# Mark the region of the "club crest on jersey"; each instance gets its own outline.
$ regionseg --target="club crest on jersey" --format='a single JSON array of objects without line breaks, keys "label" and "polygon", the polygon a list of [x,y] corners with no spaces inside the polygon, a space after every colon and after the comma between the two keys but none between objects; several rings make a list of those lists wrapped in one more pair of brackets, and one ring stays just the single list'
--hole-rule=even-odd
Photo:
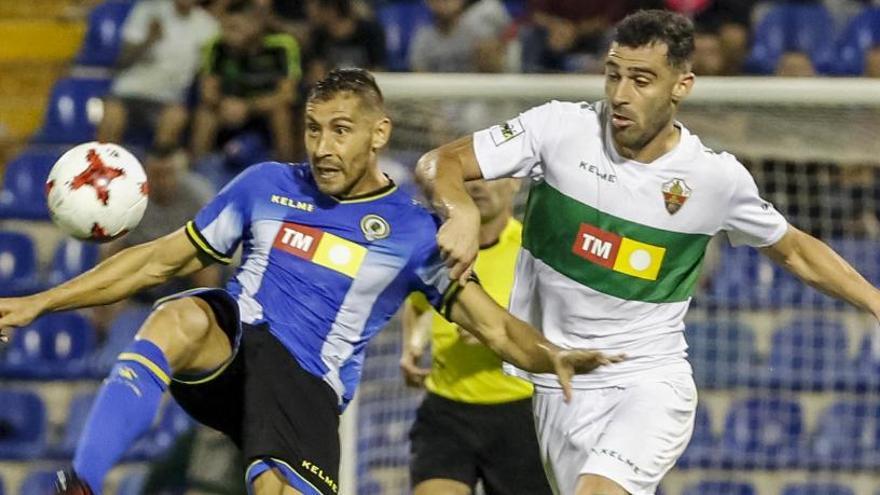
[{"label": "club crest on jersey", "polygon": [[363,233],[368,241],[373,241],[387,238],[390,234],[390,226],[384,218],[374,214],[368,214],[363,217],[360,222],[360,226]]},{"label": "club crest on jersey", "polygon": [[674,214],[678,212],[693,192],[683,179],[678,178],[674,178],[662,184],[662,192],[666,209],[669,214]]},{"label": "club crest on jersey", "polygon": [[499,125],[493,126],[489,132],[492,139],[495,145],[498,146],[507,142],[524,133],[524,129],[519,119],[514,119]]}]

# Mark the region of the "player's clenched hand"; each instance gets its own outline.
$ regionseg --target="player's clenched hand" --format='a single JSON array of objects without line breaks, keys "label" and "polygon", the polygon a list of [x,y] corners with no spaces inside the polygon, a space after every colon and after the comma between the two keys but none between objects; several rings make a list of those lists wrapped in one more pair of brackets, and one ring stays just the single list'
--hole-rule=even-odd
[{"label": "player's clenched hand", "polygon": [[0,342],[7,342],[9,338],[9,330],[27,325],[43,312],[43,306],[37,299],[30,297],[22,297],[20,298],[6,298],[0,299]]},{"label": "player's clenched hand", "polygon": [[621,354],[610,356],[597,351],[576,349],[572,350],[559,350],[554,352],[552,356],[555,371],[563,391],[565,402],[570,401],[572,392],[571,381],[574,374],[582,374],[591,372],[599,367],[619,362],[625,359],[625,355]]},{"label": "player's clenched hand", "polygon": [[412,350],[407,349],[403,351],[400,361],[400,366],[406,385],[411,387],[420,388],[424,386],[424,381],[430,372],[430,369],[426,369],[419,366],[418,363],[421,356]]},{"label": "player's clenched hand", "polygon": [[466,282],[479,251],[479,235],[480,222],[479,211],[474,207],[473,211],[462,210],[450,215],[440,228],[437,235],[437,242],[442,256],[450,270],[450,279],[458,280],[462,283]]}]

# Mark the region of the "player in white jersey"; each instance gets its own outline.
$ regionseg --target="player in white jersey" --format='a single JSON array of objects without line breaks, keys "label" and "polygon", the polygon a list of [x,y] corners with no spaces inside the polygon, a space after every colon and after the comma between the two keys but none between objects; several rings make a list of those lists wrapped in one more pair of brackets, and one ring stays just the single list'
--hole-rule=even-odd
[{"label": "player in white jersey", "polygon": [[666,11],[639,11],[620,22],[605,62],[605,100],[595,104],[552,102],[528,110],[512,120],[452,142],[424,155],[416,171],[434,206],[446,219],[437,238],[454,278],[466,274],[478,250],[479,212],[464,190],[464,181],[481,178],[528,177],[534,179],[524,223],[523,240],[510,307],[512,313],[540,328],[549,340],[564,347],[590,347],[606,352],[624,352],[629,359],[575,379],[572,404],[563,404],[560,392],[548,376],[513,371],[535,382],[535,413],[542,453],[550,480],[560,495],[653,495],[661,479],[684,451],[692,432],[697,396],[686,354],[683,321],[709,238],[723,230],[733,244],[754,246],[809,284],[880,316],[880,293],[825,244],[788,224],[772,205],[762,200],[750,173],[731,155],[710,151],[674,117],[678,107],[692,89],[693,26],[686,18]]}]

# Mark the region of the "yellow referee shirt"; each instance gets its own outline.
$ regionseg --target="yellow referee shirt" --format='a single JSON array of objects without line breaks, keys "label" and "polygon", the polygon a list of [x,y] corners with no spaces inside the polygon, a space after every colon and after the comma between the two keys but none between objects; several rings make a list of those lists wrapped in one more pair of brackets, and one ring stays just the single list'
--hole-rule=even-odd
[{"label": "yellow referee shirt", "polygon": [[[532,386],[529,382],[504,374],[501,359],[488,348],[454,325],[435,312],[432,325],[432,369],[425,383],[427,390],[448,399],[473,404],[495,404],[524,399],[532,396]],[[521,243],[522,225],[516,220],[511,218],[496,244],[480,250],[475,266],[475,270],[485,291],[503,307],[507,307],[514,280],[515,263]],[[418,293],[410,296],[410,301],[421,311],[431,309],[424,296]]]}]

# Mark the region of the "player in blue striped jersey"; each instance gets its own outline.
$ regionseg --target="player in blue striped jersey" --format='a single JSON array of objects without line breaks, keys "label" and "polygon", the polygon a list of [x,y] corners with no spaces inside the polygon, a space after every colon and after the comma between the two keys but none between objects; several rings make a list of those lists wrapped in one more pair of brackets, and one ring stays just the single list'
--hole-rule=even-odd
[{"label": "player in blue striped jersey", "polygon": [[227,186],[182,229],[159,240],[127,249],[70,282],[26,298],[0,299],[0,329],[25,325],[41,313],[111,303],[176,276],[188,274],[215,262],[229,263],[234,251],[242,245],[242,262],[226,289],[196,289],[159,301],[129,349],[122,355],[100,391],[77,449],[72,471],[59,472],[58,493],[101,493],[104,476],[136,439],[148,429],[166,388],[194,418],[229,435],[243,450],[249,464],[246,476],[251,493],[325,495],[338,493],[338,417],[357,387],[366,343],[389,320],[409,293],[418,290],[455,322],[474,333],[507,360],[529,371],[556,372],[566,387],[574,372],[586,372],[621,358],[584,350],[563,350],[550,344],[534,329],[509,315],[486,295],[477,283],[451,281],[435,242],[438,220],[397,188],[377,167],[377,153],[387,144],[391,129],[378,86],[365,70],[336,70],[312,90],[307,101],[305,138],[310,164],[295,165],[270,162],[251,167]]}]

